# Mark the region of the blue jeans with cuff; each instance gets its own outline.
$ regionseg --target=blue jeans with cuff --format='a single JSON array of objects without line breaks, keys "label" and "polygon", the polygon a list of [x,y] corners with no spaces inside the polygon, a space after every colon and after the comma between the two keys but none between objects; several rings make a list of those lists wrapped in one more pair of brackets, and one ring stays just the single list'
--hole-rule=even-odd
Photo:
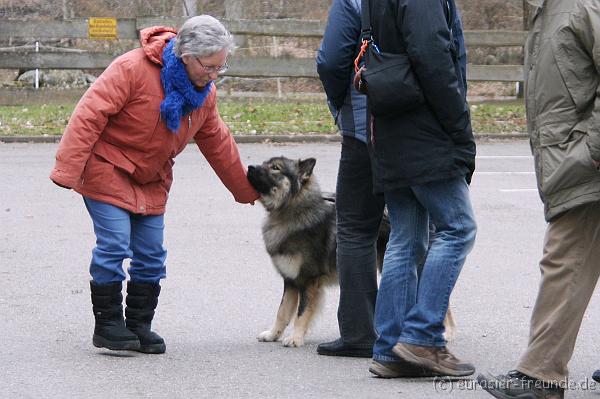
[{"label": "blue jeans with cuff", "polygon": [[123,260],[127,258],[131,259],[128,272],[133,282],[156,284],[167,275],[165,263],[167,252],[163,246],[164,228],[164,215],[142,215],[133,213],[116,206],[84,197],[84,202],[93,222],[96,239],[96,246],[92,252],[92,258],[90,266],[90,273],[95,284],[101,285],[125,280],[126,276],[123,269]]},{"label": "blue jeans with cuff", "polygon": [[[417,186],[407,187],[384,193],[390,217],[391,229],[390,239],[386,250],[375,310],[375,325],[378,336],[373,349],[373,359],[383,361],[398,361],[392,350],[397,341],[422,346],[445,346],[443,322],[448,308],[449,299],[467,255],[472,249],[476,234],[476,225],[465,178],[461,177],[436,181]],[[430,221],[436,228],[427,252]],[[418,278],[417,270],[422,262],[422,269]]]}]

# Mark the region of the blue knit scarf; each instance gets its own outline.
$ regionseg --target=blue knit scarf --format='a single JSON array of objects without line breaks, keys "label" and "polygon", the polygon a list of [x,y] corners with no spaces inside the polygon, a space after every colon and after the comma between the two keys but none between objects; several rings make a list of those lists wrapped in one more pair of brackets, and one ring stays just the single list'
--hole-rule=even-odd
[{"label": "blue knit scarf", "polygon": [[199,90],[193,85],[188,76],[183,63],[181,59],[175,56],[173,49],[176,39],[172,39],[165,47],[163,51],[163,66],[161,72],[161,81],[165,94],[165,98],[160,105],[160,113],[170,131],[176,134],[179,128],[182,116],[190,113],[196,109],[202,106],[211,89],[213,82],[209,82],[205,87]]}]

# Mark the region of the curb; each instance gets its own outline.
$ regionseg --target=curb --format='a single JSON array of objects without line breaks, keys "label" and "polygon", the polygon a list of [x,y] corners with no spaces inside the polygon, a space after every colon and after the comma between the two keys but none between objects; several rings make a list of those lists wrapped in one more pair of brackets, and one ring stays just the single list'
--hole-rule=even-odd
[{"label": "curb", "polygon": [[[336,143],[341,141],[341,135],[337,134],[325,135],[235,135],[234,136],[236,143],[313,143]],[[0,136],[0,143],[58,143],[62,136]],[[498,134],[483,133],[474,135],[476,140],[508,140],[529,139],[528,134],[524,133]]]},{"label": "curb", "polygon": [[477,140],[516,140],[529,139],[528,133],[512,133],[506,134],[484,133],[479,134],[474,134],[474,138]]}]

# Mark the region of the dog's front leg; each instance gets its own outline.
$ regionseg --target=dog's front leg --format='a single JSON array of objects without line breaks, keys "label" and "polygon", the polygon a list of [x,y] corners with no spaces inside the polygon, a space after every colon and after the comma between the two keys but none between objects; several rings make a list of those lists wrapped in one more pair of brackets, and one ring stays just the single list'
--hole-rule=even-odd
[{"label": "dog's front leg", "polygon": [[277,341],[291,320],[298,306],[299,296],[299,291],[288,282],[284,280],[284,290],[281,302],[277,314],[276,320],[271,330],[264,331],[258,335],[257,339],[262,342],[270,342]]},{"label": "dog's front leg", "polygon": [[294,323],[293,334],[287,337],[283,340],[283,345],[287,347],[299,347],[304,345],[304,337],[311,322],[315,314],[318,310],[320,306],[323,293],[323,288],[320,279],[316,279],[300,291],[300,303],[299,303],[297,316]]}]

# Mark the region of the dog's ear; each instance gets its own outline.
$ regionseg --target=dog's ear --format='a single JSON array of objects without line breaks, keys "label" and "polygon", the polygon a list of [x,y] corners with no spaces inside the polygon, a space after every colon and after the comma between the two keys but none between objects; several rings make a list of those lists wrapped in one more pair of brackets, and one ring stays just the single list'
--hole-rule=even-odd
[{"label": "dog's ear", "polygon": [[308,158],[303,160],[299,160],[299,177],[301,184],[303,184],[309,179],[312,174],[314,167],[316,163],[316,159],[314,158]]}]

